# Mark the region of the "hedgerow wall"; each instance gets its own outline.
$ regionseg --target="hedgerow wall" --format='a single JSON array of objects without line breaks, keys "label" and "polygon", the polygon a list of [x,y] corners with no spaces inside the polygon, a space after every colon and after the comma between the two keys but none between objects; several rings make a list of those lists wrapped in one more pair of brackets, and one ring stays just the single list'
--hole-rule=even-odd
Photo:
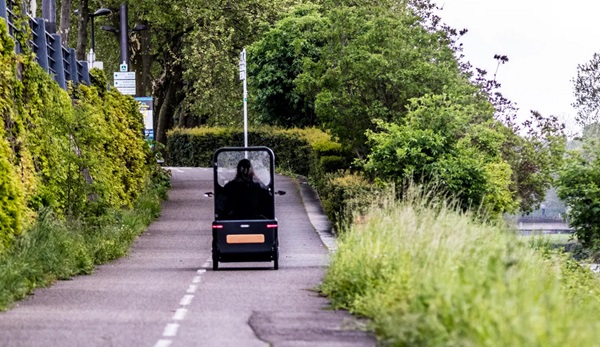
[{"label": "hedgerow wall", "polygon": [[[348,153],[344,152],[341,145],[333,140],[330,135],[317,129],[283,129],[266,127],[266,128],[248,130],[249,146],[265,146],[271,148],[276,156],[276,166],[285,172],[308,176],[312,185],[317,189],[325,212],[334,225],[337,231],[343,231],[350,222],[356,213],[366,212],[374,198],[388,190],[375,185],[359,173],[352,173],[349,169],[351,162]],[[212,155],[219,147],[244,146],[244,135],[242,129],[201,127],[192,129],[176,128],[168,133],[167,140],[168,164],[173,166],[212,167]]]},{"label": "hedgerow wall", "polygon": [[[3,125],[0,129],[0,253],[10,247],[16,237],[24,233],[35,220],[38,213],[43,210],[51,210],[59,218],[98,215],[108,208],[130,207],[148,182],[153,160],[151,151],[143,136],[143,119],[133,98],[122,95],[115,90],[107,91],[106,84],[69,86],[69,91],[63,90],[34,60],[34,56],[24,44],[24,53],[14,54],[14,40],[8,36],[5,23],[0,19],[0,109]],[[101,72],[94,71],[97,78],[102,81]]]}]

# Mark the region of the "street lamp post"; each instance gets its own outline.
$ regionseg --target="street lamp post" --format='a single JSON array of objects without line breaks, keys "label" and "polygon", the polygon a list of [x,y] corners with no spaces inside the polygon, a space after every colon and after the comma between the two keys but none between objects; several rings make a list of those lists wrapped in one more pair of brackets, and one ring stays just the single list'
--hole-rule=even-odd
[{"label": "street lamp post", "polygon": [[94,22],[94,18],[98,16],[110,15],[112,13],[111,10],[105,8],[101,8],[97,10],[94,13],[89,15],[91,20],[91,44],[90,51],[88,55],[88,61],[91,69],[94,67],[95,59],[95,35]]}]

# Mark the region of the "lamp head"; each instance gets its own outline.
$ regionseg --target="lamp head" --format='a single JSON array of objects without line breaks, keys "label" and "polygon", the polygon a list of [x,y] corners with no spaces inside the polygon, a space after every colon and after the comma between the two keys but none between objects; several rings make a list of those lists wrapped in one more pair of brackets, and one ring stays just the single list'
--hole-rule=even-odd
[{"label": "lamp head", "polygon": [[114,28],[116,27],[104,25],[99,29],[106,31],[115,33],[119,33],[120,31],[121,30]]},{"label": "lamp head", "polygon": [[97,10],[92,14],[89,16],[95,17],[100,16],[109,15],[113,12],[112,11],[106,8],[101,8]]}]

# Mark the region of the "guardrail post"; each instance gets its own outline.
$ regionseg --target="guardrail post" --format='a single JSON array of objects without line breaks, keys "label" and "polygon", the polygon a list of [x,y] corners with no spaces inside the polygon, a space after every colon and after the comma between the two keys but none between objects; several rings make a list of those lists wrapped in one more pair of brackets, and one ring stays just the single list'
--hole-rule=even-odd
[{"label": "guardrail post", "polygon": [[78,67],[81,66],[81,78],[80,82],[86,85],[90,85],[90,81],[89,66],[87,61],[78,61]]},{"label": "guardrail post", "polygon": [[49,67],[48,52],[45,27],[45,22],[43,18],[35,18],[36,26],[35,25],[36,32],[36,36],[34,36],[34,42],[37,47],[37,51],[35,52],[37,56],[39,65],[46,71],[49,72]]},{"label": "guardrail post", "polygon": [[7,9],[6,0],[0,0],[0,17],[4,18],[8,28],[8,22]]},{"label": "guardrail post", "polygon": [[70,48],[68,49],[69,53],[69,64],[71,79],[74,85],[79,83],[79,78],[77,65],[76,52],[74,48]]},{"label": "guardrail post", "polygon": [[55,79],[61,88],[66,89],[65,70],[63,56],[62,48],[61,39],[59,34],[52,34],[53,39],[52,47],[54,51],[53,59],[56,63]]}]

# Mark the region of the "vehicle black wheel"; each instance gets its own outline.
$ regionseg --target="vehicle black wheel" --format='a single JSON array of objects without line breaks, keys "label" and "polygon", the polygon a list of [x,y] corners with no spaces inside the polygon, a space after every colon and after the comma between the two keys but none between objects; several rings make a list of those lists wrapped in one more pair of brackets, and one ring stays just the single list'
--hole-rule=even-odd
[{"label": "vehicle black wheel", "polygon": [[212,262],[213,260],[213,271],[217,271],[219,266],[218,259],[218,251],[213,251]]},{"label": "vehicle black wheel", "polygon": [[278,270],[279,266],[279,255],[278,246],[275,247],[274,256],[274,270]]}]

